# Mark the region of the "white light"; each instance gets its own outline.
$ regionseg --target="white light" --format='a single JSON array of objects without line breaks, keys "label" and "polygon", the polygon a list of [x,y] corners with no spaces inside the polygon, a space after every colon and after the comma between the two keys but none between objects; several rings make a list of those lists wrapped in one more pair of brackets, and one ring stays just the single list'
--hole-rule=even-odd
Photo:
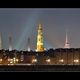
[{"label": "white light", "polygon": [[13,61],[13,59],[8,59],[8,61]]},{"label": "white light", "polygon": [[2,60],[3,59],[0,59],[0,63]]},{"label": "white light", "polygon": [[16,59],[14,56],[13,60],[15,61]]},{"label": "white light", "polygon": [[20,60],[23,61],[23,59]]},{"label": "white light", "polygon": [[14,63],[12,61],[9,63]]},{"label": "white light", "polygon": [[64,60],[62,59],[60,60],[58,61],[60,62],[64,62]]},{"label": "white light", "polygon": [[47,50],[45,47],[44,50]]},{"label": "white light", "polygon": [[16,59],[17,62],[20,60]]},{"label": "white light", "polygon": [[37,62],[37,59],[33,59],[32,62],[32,63]]},{"label": "white light", "polygon": [[10,59],[7,60],[10,61]]},{"label": "white light", "polygon": [[46,62],[50,62],[52,60],[48,59],[47,58]]},{"label": "white light", "polygon": [[80,61],[77,59],[75,59],[74,62],[77,63]]}]

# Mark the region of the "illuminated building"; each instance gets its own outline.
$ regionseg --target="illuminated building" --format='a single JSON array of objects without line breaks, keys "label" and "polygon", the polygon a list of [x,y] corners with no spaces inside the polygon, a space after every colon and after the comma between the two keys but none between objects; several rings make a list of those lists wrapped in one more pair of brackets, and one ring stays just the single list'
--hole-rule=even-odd
[{"label": "illuminated building", "polygon": [[[29,51],[22,51],[22,50],[20,51],[16,50],[12,50],[12,38],[10,35],[9,40],[9,51],[7,50],[0,50],[0,64],[10,64],[8,65],[12,64],[10,65],[19,64],[25,65],[23,64],[28,65],[35,65],[33,64],[38,65],[47,65],[45,64],[50,65],[75,65],[73,64],[77,65],[80,65],[80,48],[70,48],[70,45],[68,39],[67,33],[66,32],[66,37],[65,44],[64,48],[60,48],[52,49],[54,48],[48,49],[44,48],[43,39],[42,30],[42,26],[40,23],[38,27],[37,43],[36,51],[34,51],[30,50],[30,38],[28,38],[28,48],[27,50]],[[2,49],[1,35],[0,38],[0,49]],[[67,48],[69,49],[66,49]]]},{"label": "illuminated building", "polygon": [[70,43],[69,45],[68,36],[66,32],[66,39],[65,43],[64,48],[70,48]]},{"label": "illuminated building", "polygon": [[37,43],[37,47],[36,51],[39,52],[43,52],[44,51],[43,40],[42,30],[42,26],[43,25],[39,24],[38,30]]}]

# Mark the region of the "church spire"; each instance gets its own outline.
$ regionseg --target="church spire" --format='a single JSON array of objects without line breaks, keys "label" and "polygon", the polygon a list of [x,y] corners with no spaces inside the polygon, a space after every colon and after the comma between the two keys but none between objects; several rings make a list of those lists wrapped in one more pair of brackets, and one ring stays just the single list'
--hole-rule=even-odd
[{"label": "church spire", "polygon": [[37,47],[36,51],[39,52],[43,52],[44,51],[43,40],[42,29],[42,25],[40,23],[38,27],[38,31],[37,42]]},{"label": "church spire", "polygon": [[68,34],[66,30],[66,38],[64,48],[70,48],[70,45],[68,39]]}]

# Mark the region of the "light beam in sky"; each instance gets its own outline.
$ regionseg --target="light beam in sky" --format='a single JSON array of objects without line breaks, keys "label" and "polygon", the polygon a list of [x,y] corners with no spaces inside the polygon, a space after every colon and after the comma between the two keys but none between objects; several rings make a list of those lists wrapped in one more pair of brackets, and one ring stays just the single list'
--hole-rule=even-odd
[{"label": "light beam in sky", "polygon": [[40,10],[34,10],[32,13],[32,14],[29,19],[28,22],[27,22],[25,27],[23,27],[22,33],[19,39],[18,38],[18,42],[15,47],[17,49],[22,49],[23,45],[24,47],[23,43],[24,42],[24,44],[27,43],[23,41],[25,41],[25,38],[31,37],[30,36],[31,34],[33,29],[35,28],[36,30],[35,25],[35,24],[39,23],[37,22],[39,18],[40,14],[36,12]]}]

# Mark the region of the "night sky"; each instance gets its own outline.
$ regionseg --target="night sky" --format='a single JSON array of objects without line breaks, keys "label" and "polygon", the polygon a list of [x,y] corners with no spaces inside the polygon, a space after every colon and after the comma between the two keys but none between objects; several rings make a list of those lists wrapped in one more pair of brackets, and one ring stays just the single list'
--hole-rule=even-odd
[{"label": "night sky", "polygon": [[13,49],[22,50],[26,50],[28,46],[28,42],[27,41],[29,36],[30,40],[30,45],[32,50],[35,50],[36,46],[37,38],[37,34],[38,24],[41,23],[43,28],[43,32],[44,44],[45,48],[49,49],[50,48],[62,48],[64,47],[66,31],[67,29],[69,41],[71,47],[74,48],[80,48],[80,9],[78,8],[71,8],[73,9],[69,8],[42,8],[44,9],[38,8],[11,8],[7,9],[4,8],[0,9],[0,32],[2,36],[2,41],[3,47],[4,49],[8,49],[9,43],[9,39],[8,41],[9,36],[12,36],[12,43]]}]

